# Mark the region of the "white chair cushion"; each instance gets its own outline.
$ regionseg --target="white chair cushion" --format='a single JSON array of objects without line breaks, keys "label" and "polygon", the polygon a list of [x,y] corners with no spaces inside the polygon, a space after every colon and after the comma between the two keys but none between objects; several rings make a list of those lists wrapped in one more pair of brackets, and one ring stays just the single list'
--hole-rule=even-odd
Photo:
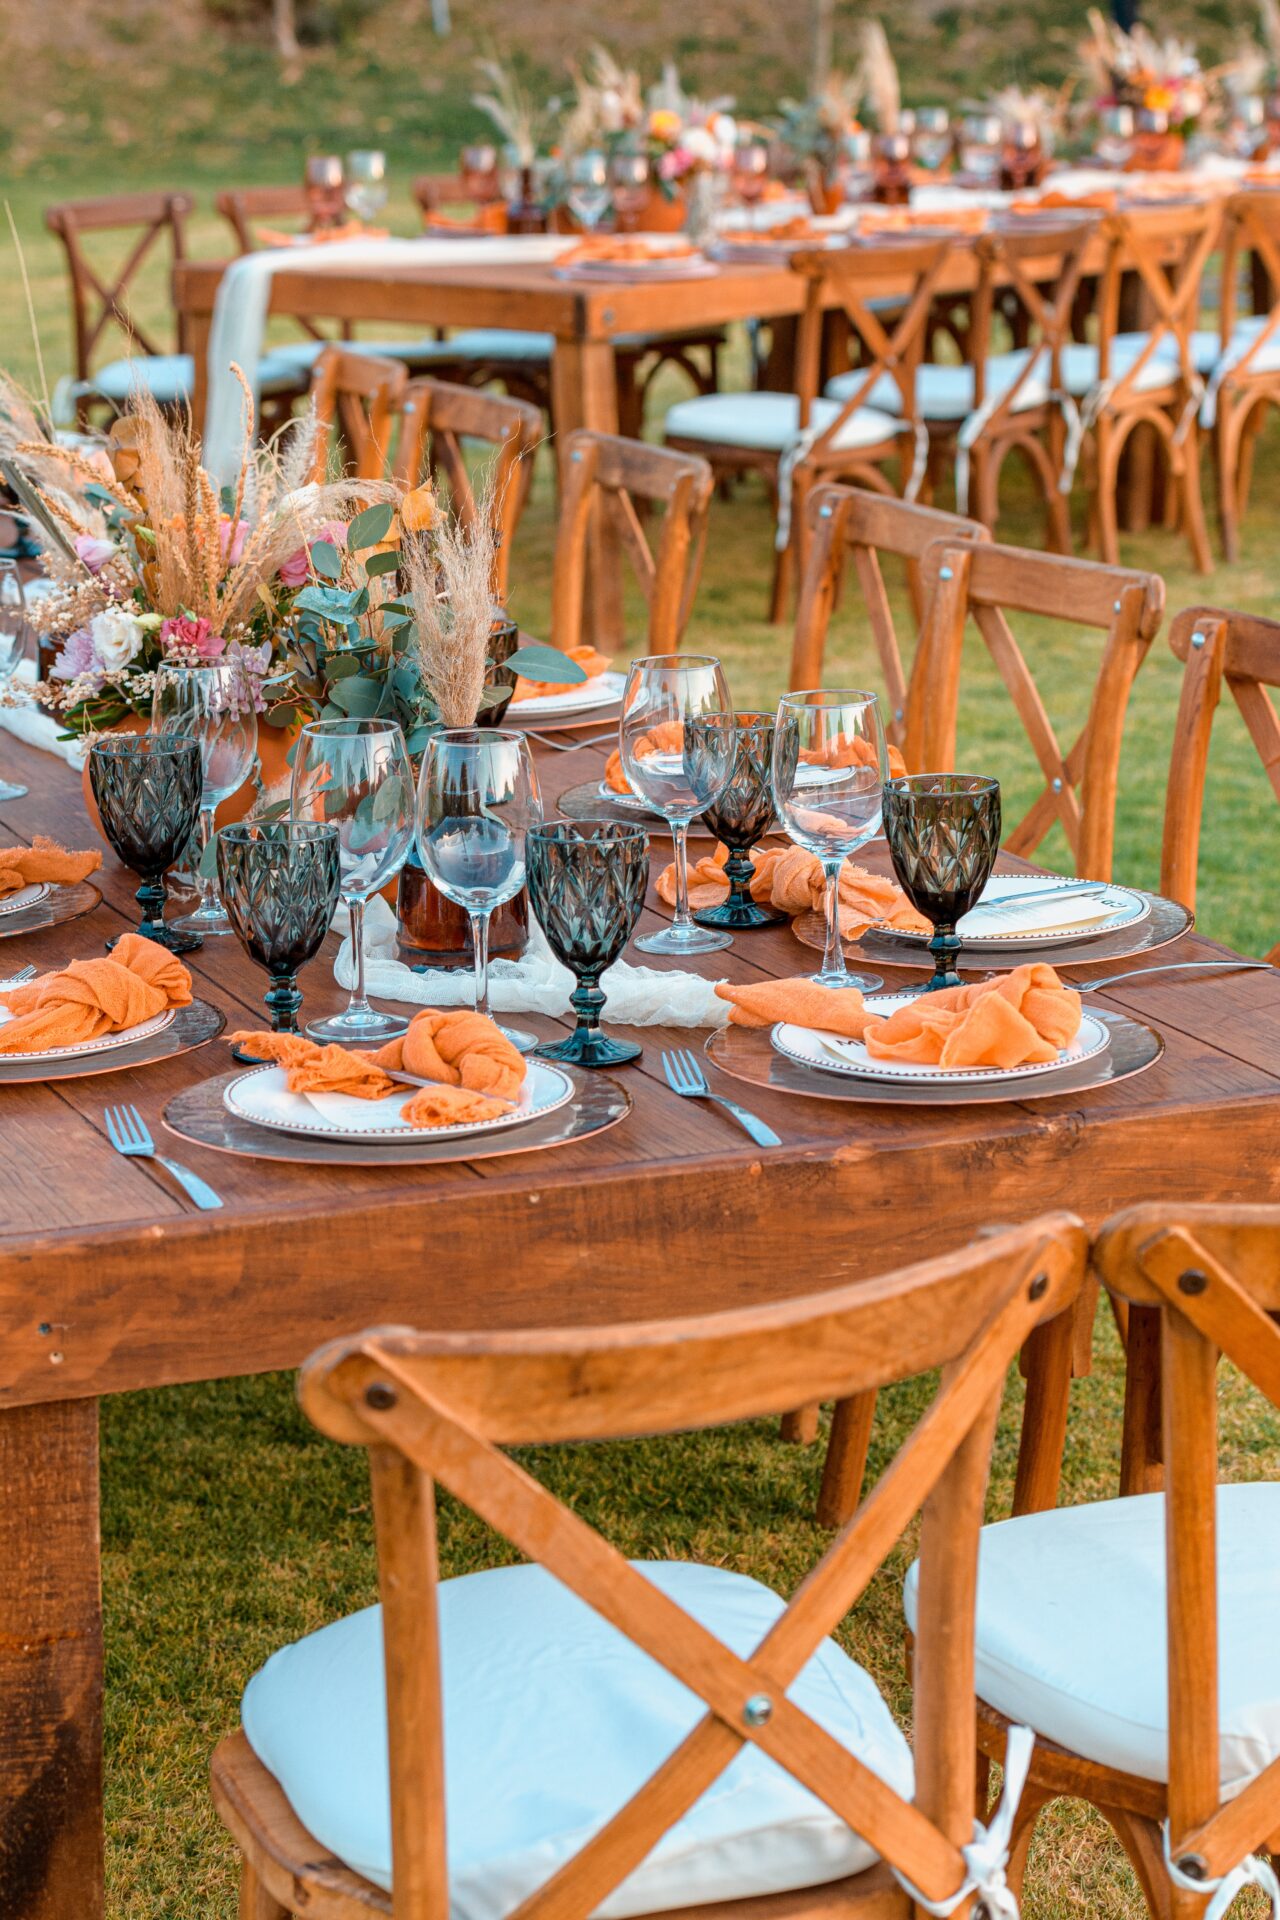
[{"label": "white chair cushion", "polygon": [[122,406],[139,386],[150,392],[160,405],[173,405],[190,396],[194,377],[193,357],[186,354],[124,356],[95,370],[84,384],[85,391],[102,397]]},{"label": "white chair cushion", "polygon": [[[451,1920],[501,1920],[579,1848],[634,1793],[702,1717],[703,1704],[541,1568],[523,1564],[444,1581],[439,1590],[445,1728],[447,1832]],[[241,1709],[246,1737],[311,1833],[356,1871],[384,1889],[390,1886],[391,1850],[381,1609],[374,1607],[334,1623],[277,1652],[250,1682]],[[598,1911],[610,1918],[825,1883],[873,1864],[874,1850],[757,1749],[749,1745]],[[804,1668],[788,1695],[906,1798],[914,1792],[911,1753],[869,1676],[828,1639]],[[715,1567],[642,1562],[639,1571],[740,1655],[747,1656],[784,1609],[781,1598],[751,1579]]]},{"label": "white chair cushion", "polygon": [[[916,402],[918,414],[926,421],[956,423],[964,420],[975,408],[975,373],[972,364],[927,363],[920,365],[916,378]],[[1005,391],[1021,374],[1029,355],[1023,349],[989,357],[986,372],[986,397],[991,400]],[[901,396],[897,383],[890,374],[882,374],[868,394],[868,404],[887,412],[901,413]],[[1035,375],[1016,395],[1015,411],[1042,405],[1048,394],[1048,381]],[[857,389],[861,378],[857,371],[833,377],[824,389],[828,398],[843,402]]]},{"label": "white chair cushion", "polygon": [[[985,1527],[981,1536],[977,1608],[977,1692],[990,1706],[1079,1755],[1146,1779],[1167,1780],[1168,1749],[1163,1495],[1154,1494],[1054,1510]],[[1220,1670],[1221,1786],[1225,1798],[1235,1794],[1280,1751],[1280,1483],[1247,1483],[1218,1490],[1218,1583]],[[904,1593],[907,1622],[915,1626],[917,1569],[911,1568]]]},{"label": "white chair cushion", "polygon": [[[668,439],[687,439],[757,451],[783,453],[799,439],[799,399],[794,393],[748,392],[695,397],[672,406],[666,415],[665,432]],[[837,443],[841,449],[865,448],[897,437],[903,423],[880,409],[862,406],[840,430]],[[837,402],[819,398],[811,408],[811,425],[822,430],[841,412]]]},{"label": "white chair cushion", "polygon": [[[1099,381],[1099,352],[1093,343],[1073,343],[1064,346],[1061,358],[1063,384],[1067,392],[1078,398],[1088,393]],[[1136,390],[1144,392],[1165,387],[1178,377],[1177,349],[1171,338],[1166,335],[1136,378]],[[1143,350],[1149,336],[1141,331],[1113,335],[1109,379],[1117,382],[1128,372]]]}]

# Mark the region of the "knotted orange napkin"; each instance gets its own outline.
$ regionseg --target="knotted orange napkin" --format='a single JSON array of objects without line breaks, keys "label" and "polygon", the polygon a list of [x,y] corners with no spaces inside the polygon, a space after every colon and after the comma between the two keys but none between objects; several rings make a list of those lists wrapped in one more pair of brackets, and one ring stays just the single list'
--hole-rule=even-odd
[{"label": "knotted orange napkin", "polygon": [[373,1065],[393,1071],[403,1071],[447,1085],[508,1100],[516,1098],[526,1078],[526,1061],[490,1018],[467,1009],[438,1010],[425,1009],[415,1016],[407,1032],[369,1057]]},{"label": "knotted orange napkin", "polygon": [[[521,677],[517,681],[511,705],[531,698],[571,693],[575,691],[575,687],[560,683],[529,680]],[[581,666],[589,680],[608,671],[610,659],[588,644],[565,650],[567,658]]]},{"label": "knotted orange napkin", "polygon": [[[727,899],[730,884],[725,871],[729,849],[719,842],[713,854],[702,857],[688,868],[689,904],[694,911],[714,906]],[[752,898],[759,904],[769,904],[771,897],[774,870],[784,854],[785,849],[756,847],[751,853],[753,876],[749,889]],[[674,862],[663,869],[655,884],[659,896],[668,906],[676,905],[676,870]]]},{"label": "knotted orange napkin", "polygon": [[398,1085],[374,1064],[371,1055],[334,1044],[322,1045],[298,1034],[267,1032],[238,1032],[230,1038],[248,1054],[274,1062],[286,1070],[289,1090],[298,1093],[341,1093],[357,1099],[378,1100],[398,1091]]},{"label": "knotted orange napkin", "polygon": [[[650,753],[659,751],[672,752],[679,750],[683,746],[684,731],[683,722],[673,721],[658,724],[637,740],[635,748],[636,757],[641,758]],[[606,764],[605,783],[614,791],[625,794],[633,792],[623,770],[620,749],[615,749]]]},{"label": "knotted orange napkin", "polygon": [[865,1010],[861,993],[855,988],[835,989],[822,986],[804,977],[744,985],[722,982],[714,986],[716,995],[730,1004],[729,1024],[763,1029],[782,1022],[828,1031],[850,1039],[861,1039],[875,1017]]},{"label": "knotted orange napkin", "polygon": [[72,885],[81,882],[101,866],[102,855],[95,851],[79,853],[67,851],[48,838],[36,836],[30,848],[0,848],[0,899],[34,884]]},{"label": "knotted orange napkin", "polygon": [[881,1022],[873,1019],[862,1036],[871,1057],[952,1068],[988,1066],[1002,1068],[1049,1062],[1076,1037],[1081,1021],[1080,994],[1062,984],[1052,967],[1038,963],[1021,966],[999,979],[922,995]]},{"label": "knotted orange napkin", "polygon": [[[846,859],[841,871],[838,901],[838,912],[842,937],[855,940],[872,923],[881,923],[902,931],[928,931],[930,925],[911,905],[902,889],[890,877],[877,875]],[[825,881],[820,861],[805,848],[792,845],[781,854],[772,872],[771,904],[794,916],[824,908]]]},{"label": "knotted orange napkin", "polygon": [[79,1045],[148,1020],[169,1009],[191,1004],[191,976],[181,961],[155,942],[131,933],[120,936],[111,956],[70,963],[69,967],[0,993],[0,1003],[16,1017],[0,1026],[0,1054],[23,1054]]},{"label": "knotted orange napkin", "polygon": [[[833,769],[863,765],[876,766],[878,757],[870,741],[859,736],[847,737],[842,732],[822,747],[801,750],[798,757],[801,764],[821,766]],[[903,776],[907,772],[905,761],[899,749],[893,743],[887,743],[887,761],[890,778]]]}]

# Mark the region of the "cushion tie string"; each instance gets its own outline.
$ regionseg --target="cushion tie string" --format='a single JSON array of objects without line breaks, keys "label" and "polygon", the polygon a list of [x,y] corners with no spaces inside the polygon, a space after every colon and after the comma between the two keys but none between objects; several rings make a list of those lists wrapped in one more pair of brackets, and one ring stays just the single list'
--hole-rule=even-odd
[{"label": "cushion tie string", "polygon": [[1182,1871],[1172,1857],[1169,1823],[1163,1825],[1163,1844],[1165,1864],[1171,1881],[1179,1889],[1207,1897],[1209,1901],[1201,1920],[1222,1920],[1241,1891],[1248,1885],[1259,1886],[1269,1897],[1272,1920],[1280,1920],[1280,1881],[1270,1861],[1256,1854],[1249,1854],[1235,1867],[1219,1878],[1196,1878]]},{"label": "cushion tie string", "polygon": [[990,1920],[1019,1920],[1018,1898],[1005,1881],[1015,1819],[1028,1772],[1035,1736],[1028,1726],[1012,1725],[1008,1732],[1002,1793],[994,1815],[987,1827],[975,1819],[973,1840],[961,1849],[966,1875],[957,1891],[939,1902],[929,1901],[897,1868],[893,1869],[896,1879],[912,1900],[937,1920],[945,1920],[975,1894]]},{"label": "cushion tie string", "polygon": [[[792,522],[792,508],[795,471],[830,424],[823,426],[811,425],[787,447],[780,460],[778,478],[778,518],[775,539],[776,550],[784,552],[790,542]],[[904,420],[891,430],[896,433],[914,432],[913,464],[904,495],[908,504],[915,501],[926,472],[929,449],[928,431],[923,422]],[[849,449],[855,458],[858,449]]]}]

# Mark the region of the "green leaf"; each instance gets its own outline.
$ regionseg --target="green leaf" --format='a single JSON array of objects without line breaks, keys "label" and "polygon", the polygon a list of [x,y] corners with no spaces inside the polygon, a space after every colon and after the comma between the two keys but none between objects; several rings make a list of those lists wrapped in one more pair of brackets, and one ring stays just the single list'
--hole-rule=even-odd
[{"label": "green leaf", "polygon": [[370,578],[380,577],[397,570],[402,562],[402,557],[398,550],[376,552],[371,555],[365,564],[366,575]]},{"label": "green leaf", "polygon": [[384,688],[380,681],[366,676],[352,675],[341,680],[331,687],[331,700],[346,715],[357,718],[371,718],[376,714],[381,704]]},{"label": "green leaf", "polygon": [[588,677],[582,666],[556,647],[540,643],[532,643],[518,649],[502,664],[526,679],[566,685],[575,685],[585,682]]},{"label": "green leaf", "polygon": [[343,620],[348,616],[350,595],[331,587],[322,587],[313,585],[306,588],[300,593],[294,603],[295,608],[305,613],[312,613],[326,620]]},{"label": "green leaf", "polygon": [[215,832],[210,837],[200,856],[195,870],[198,878],[204,880],[215,878],[217,871],[217,836]]},{"label": "green leaf", "polygon": [[355,516],[348,527],[348,545],[351,550],[360,551],[377,545],[386,538],[392,522],[393,508],[390,502],[382,502],[368,508]]},{"label": "green leaf", "polygon": [[412,796],[405,793],[405,784],[401,776],[393,775],[386,779],[374,790],[372,813],[374,821],[384,825],[407,805],[412,811]]},{"label": "green leaf", "polygon": [[439,721],[423,722],[412,729],[407,736],[407,750],[412,757],[423,752],[428,741],[442,730]]},{"label": "green leaf", "polygon": [[314,543],[310,550],[311,561],[314,571],[330,581],[338,581],[341,577],[341,557],[335,545],[331,542],[322,540]]}]

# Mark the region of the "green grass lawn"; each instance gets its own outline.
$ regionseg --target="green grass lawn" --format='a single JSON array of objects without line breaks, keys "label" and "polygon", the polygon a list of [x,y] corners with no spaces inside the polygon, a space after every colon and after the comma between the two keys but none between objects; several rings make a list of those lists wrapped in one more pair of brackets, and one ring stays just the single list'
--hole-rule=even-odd
[{"label": "green grass lawn", "polygon": [[[117,1398],[103,1404],[109,1912],[136,1920],[230,1920],[236,1909],[233,1853],[212,1813],[205,1774],[217,1736],[235,1723],[241,1687],[270,1649],[375,1596],[371,1525],[363,1456],[318,1438],[295,1408],[289,1379],[279,1376]],[[700,1436],[539,1456],[551,1484],[634,1555],[711,1559],[791,1588],[824,1546],[812,1517],[822,1450],[784,1446],[771,1424]],[[1216,732],[1201,872],[1201,925],[1246,950],[1266,950],[1280,931],[1267,874],[1277,830],[1270,792],[1233,712],[1225,709]],[[762,495],[747,487],[716,507],[690,643],[719,653],[741,704],[770,705],[785,682],[790,635],[764,622],[772,523]],[[1126,733],[1116,863],[1119,878],[1154,882],[1179,672],[1161,636],[1139,678]],[[1280,509],[1280,463],[1274,434],[1263,440],[1242,562],[1203,582],[1189,571],[1183,542],[1162,530],[1125,543],[1124,560],[1164,575],[1171,609],[1202,599],[1269,612],[1275,602],[1276,564],[1270,530]],[[1141,1911],[1132,1876],[1100,1827],[1068,1808],[1045,1822],[1033,1861],[1026,1909],[1032,1920]],[[38,224],[41,205],[56,193],[102,190],[110,183],[99,154],[81,152],[57,171],[43,158],[9,192],[25,248],[50,380],[67,368],[67,336],[60,263]],[[1074,1389],[1065,1497],[1082,1501],[1114,1490],[1123,1368],[1109,1320],[1102,1318],[1094,1374]],[[966,664],[960,763],[1001,776],[1011,818],[1036,790],[1032,761],[999,682],[974,645]],[[1021,631],[1051,712],[1068,739],[1083,718],[1098,653],[1097,639],[1050,621]],[[902,1674],[899,1584],[910,1542],[877,1580],[840,1637],[871,1666],[897,1711],[910,1715]],[[515,610],[529,627],[546,626],[553,508],[545,456],[512,567]],[[1252,1477],[1280,1466],[1280,1427],[1232,1386],[1223,1427],[1228,1472]],[[826,681],[875,684],[874,660],[855,591],[849,591],[834,625]],[[475,1521],[445,1504],[443,1562],[451,1574],[488,1563],[495,1546]],[[7,298],[0,313],[0,363],[37,378],[11,257],[6,255]],[[886,1395],[872,1465],[882,1465],[923,1403],[922,1383]],[[1021,1389],[1012,1381],[999,1440],[990,1511],[1008,1510]],[[289,174],[293,156],[218,149],[221,181]],[[1034,541],[1037,518],[1013,476],[1004,536]],[[195,253],[222,252],[226,241],[207,212],[191,233]],[[169,180],[196,179],[208,205],[209,168],[185,171],[180,147],[165,168]],[[154,320],[163,317],[163,284],[153,276],[145,305]],[[411,224],[403,189],[394,209],[398,225]]]}]

